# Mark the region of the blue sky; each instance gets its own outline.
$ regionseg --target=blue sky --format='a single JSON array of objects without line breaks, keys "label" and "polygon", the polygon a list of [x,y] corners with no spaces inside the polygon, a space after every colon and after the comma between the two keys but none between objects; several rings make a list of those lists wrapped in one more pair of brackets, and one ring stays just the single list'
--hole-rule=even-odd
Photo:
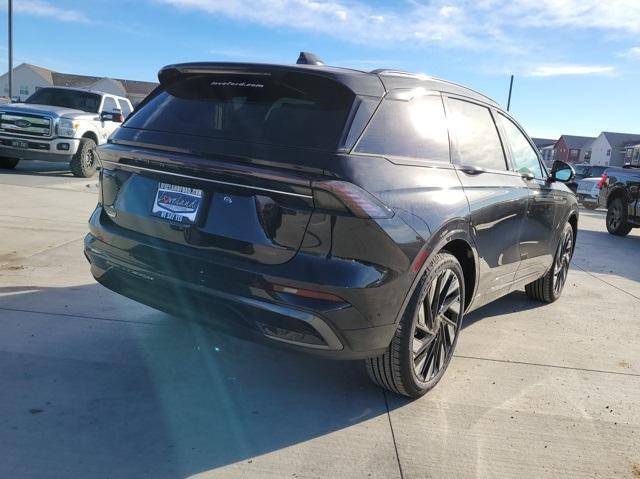
[{"label": "blue sky", "polygon": [[[154,81],[159,67],[174,62],[204,60],[294,63],[300,50],[313,51],[328,64],[364,69],[386,67],[421,72],[455,81],[476,89],[506,105],[510,73],[516,74],[511,110],[532,136],[558,137],[562,133],[595,136],[602,130],[640,133],[640,0],[451,0],[447,1],[381,0],[14,0],[14,64],[29,62],[63,72]],[[6,65],[6,1],[1,1],[0,60]]]}]

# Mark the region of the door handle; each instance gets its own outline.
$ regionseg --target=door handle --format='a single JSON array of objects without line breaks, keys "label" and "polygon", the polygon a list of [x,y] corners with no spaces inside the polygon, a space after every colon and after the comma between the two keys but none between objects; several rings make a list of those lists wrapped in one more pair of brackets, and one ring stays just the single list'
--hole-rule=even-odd
[{"label": "door handle", "polygon": [[459,165],[458,168],[460,170],[467,174],[472,175],[477,175],[485,172],[484,168],[473,165]]}]

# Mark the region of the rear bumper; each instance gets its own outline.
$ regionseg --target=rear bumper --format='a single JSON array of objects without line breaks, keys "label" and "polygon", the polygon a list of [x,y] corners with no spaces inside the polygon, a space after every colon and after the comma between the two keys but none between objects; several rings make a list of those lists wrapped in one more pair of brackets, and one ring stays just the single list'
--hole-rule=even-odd
[{"label": "rear bumper", "polygon": [[593,196],[590,194],[581,193],[577,193],[577,198],[579,202],[584,203],[594,204],[598,204],[598,198],[597,196]]},{"label": "rear bumper", "polygon": [[[155,308],[183,318],[192,319],[214,328],[237,336],[338,359],[359,359],[376,356],[385,351],[395,331],[395,312],[381,312],[379,316],[392,318],[385,324],[375,324],[350,303],[296,297],[271,291],[262,287],[262,282],[291,285],[296,280],[255,270],[199,260],[196,267],[193,259],[168,245],[144,244],[139,237],[133,239],[114,225],[104,225],[100,223],[101,208],[97,208],[90,221],[91,232],[85,237],[85,255],[89,261],[94,278],[104,286],[120,294]],[[140,258],[154,258],[173,266],[173,272],[163,271]],[[353,297],[355,289],[351,288],[348,296]],[[277,267],[272,273],[282,273]]]}]

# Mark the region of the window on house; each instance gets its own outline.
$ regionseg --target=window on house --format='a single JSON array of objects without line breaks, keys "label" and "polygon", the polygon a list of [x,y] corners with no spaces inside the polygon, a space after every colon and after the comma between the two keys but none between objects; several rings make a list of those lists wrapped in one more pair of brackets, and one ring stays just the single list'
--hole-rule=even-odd
[{"label": "window on house", "polygon": [[608,149],[606,155],[607,156],[611,156],[611,149]]},{"label": "window on house", "polygon": [[577,161],[579,158],[580,149],[572,149],[570,150],[569,151],[569,160],[573,161]]},{"label": "window on house", "polygon": [[27,86],[21,86],[19,91],[21,95],[27,95],[29,94],[29,90]]},{"label": "window on house", "polygon": [[587,160],[589,160],[591,157],[591,152],[592,154],[591,150],[586,150],[584,155],[584,159]]}]

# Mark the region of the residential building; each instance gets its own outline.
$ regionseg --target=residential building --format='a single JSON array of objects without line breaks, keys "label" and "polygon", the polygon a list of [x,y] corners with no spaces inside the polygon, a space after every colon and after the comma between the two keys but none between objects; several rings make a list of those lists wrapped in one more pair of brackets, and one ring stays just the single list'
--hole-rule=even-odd
[{"label": "residential building", "polygon": [[624,163],[629,163],[633,165],[640,166],[640,143],[626,146]]},{"label": "residential building", "polygon": [[633,159],[633,146],[640,144],[640,134],[619,133],[611,132],[602,132],[593,142],[591,148],[592,152],[591,157],[591,164],[603,166],[622,166],[627,161],[628,147],[632,148],[631,159]]},{"label": "residential building", "polygon": [[596,138],[592,137],[588,137],[568,135],[562,135],[555,144],[555,159],[569,163],[589,163],[591,156],[591,145]]},{"label": "residential building", "polygon": [[8,83],[8,74],[0,75],[0,93],[5,97],[18,97],[23,101],[40,88],[50,86],[62,86],[92,89],[128,98],[134,106],[147,96],[158,84],[153,82],[140,81],[61,73],[31,64],[23,63],[13,69],[13,90],[12,95],[9,94]]}]

